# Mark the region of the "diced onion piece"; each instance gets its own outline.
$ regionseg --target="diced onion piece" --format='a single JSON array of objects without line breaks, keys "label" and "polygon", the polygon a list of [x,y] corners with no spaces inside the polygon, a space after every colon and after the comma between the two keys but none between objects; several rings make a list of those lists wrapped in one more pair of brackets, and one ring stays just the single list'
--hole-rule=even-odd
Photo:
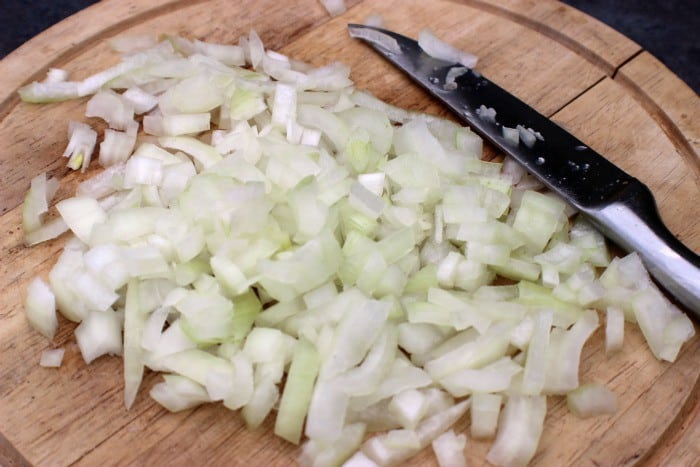
[{"label": "diced onion piece", "polygon": [[131,154],[134,148],[136,141],[136,135],[111,129],[106,129],[104,133],[104,140],[100,143],[99,156],[99,162],[104,168],[125,162]]},{"label": "diced onion piece", "polygon": [[497,436],[486,457],[487,461],[495,465],[526,465],[535,454],[542,431],[547,408],[545,396],[534,396],[512,395],[508,397],[500,419]]},{"label": "diced onion piece", "polygon": [[476,112],[480,119],[492,123],[496,124],[496,110],[492,108],[488,108],[482,104],[477,110]]},{"label": "diced onion piece", "polygon": [[330,16],[338,16],[346,11],[346,6],[344,0],[319,0],[322,5],[326,9]]},{"label": "diced onion piece", "polygon": [[40,366],[50,368],[57,368],[61,366],[64,357],[65,349],[60,348],[58,349],[52,349],[43,351],[41,355],[40,362]]},{"label": "diced onion piece", "polygon": [[506,143],[507,144],[513,146],[518,146],[519,142],[519,132],[517,129],[504,126],[502,126],[502,135]]},{"label": "diced onion piece", "polygon": [[498,419],[503,399],[503,396],[499,394],[479,393],[474,393],[471,397],[471,405],[470,409],[471,419],[471,436],[476,439],[492,438],[495,435],[498,423]]},{"label": "diced onion piece", "polygon": [[26,316],[32,326],[43,335],[49,339],[54,337],[58,325],[56,314],[56,307],[55,296],[49,287],[44,281],[37,277],[28,285],[25,307]]},{"label": "diced onion piece", "polygon": [[432,441],[432,447],[438,461],[439,467],[466,467],[467,463],[464,454],[464,450],[468,441],[464,434],[456,435],[452,429],[442,434]]},{"label": "diced onion piece", "polygon": [[87,169],[93,153],[97,138],[97,133],[90,127],[84,123],[74,122],[70,122],[68,132],[69,142],[63,154],[63,157],[69,157],[68,167],[74,170],[81,168],[83,172]]},{"label": "diced onion piece", "polygon": [[63,82],[67,81],[69,74],[67,70],[56,68],[50,68],[47,72],[46,79],[45,77],[44,83],[56,83]]},{"label": "diced onion piece", "polygon": [[513,223],[513,228],[524,235],[527,240],[528,248],[533,252],[541,252],[558,227],[565,205],[563,201],[549,197],[540,193],[532,191],[526,191],[522,199]]},{"label": "diced onion piece", "polygon": [[177,412],[189,409],[206,402],[210,401],[206,390],[199,384],[183,376],[175,375],[164,375],[164,381],[153,386],[150,392],[150,396],[165,408],[172,412]]},{"label": "diced onion piece", "polygon": [[398,54],[402,53],[401,49],[397,41],[392,37],[380,31],[367,28],[349,28],[349,33],[351,37],[367,39],[373,43],[379,45],[388,51],[392,53]]},{"label": "diced onion piece", "polygon": [[143,120],[144,127],[144,131],[149,134],[159,136],[176,136],[201,133],[210,129],[210,123],[211,115],[208,113],[195,113],[193,114],[175,114],[159,116],[146,115]]},{"label": "diced onion piece", "polygon": [[25,198],[22,208],[22,223],[25,234],[38,230],[42,225],[43,216],[48,210],[49,205],[58,188],[58,180],[54,178],[47,179],[45,172],[32,179],[30,189]]},{"label": "diced onion piece", "polygon": [[105,90],[97,93],[88,101],[86,109],[86,116],[91,117],[98,117],[106,121],[112,129],[126,130],[133,120],[134,110],[119,94],[109,90]]},{"label": "diced onion piece", "polygon": [[369,26],[381,28],[384,27],[384,19],[381,15],[376,13],[372,13],[366,17],[363,23],[364,25]]},{"label": "diced onion piece", "polygon": [[55,218],[45,223],[45,224],[29,233],[25,234],[25,241],[26,245],[31,246],[57,237],[69,230],[69,229],[65,222],[60,218]]},{"label": "diced onion piece", "polygon": [[424,416],[428,408],[426,396],[421,392],[415,389],[410,389],[400,393],[393,397],[389,405],[389,410],[391,410],[401,423],[404,428],[413,429]]},{"label": "diced onion piece", "polygon": [[57,203],[56,207],[67,225],[76,236],[85,243],[89,243],[93,226],[103,222],[107,219],[107,215],[95,199],[86,197],[75,197],[63,200]]},{"label": "diced onion piece", "polygon": [[358,448],[362,442],[366,431],[366,426],[362,423],[353,423],[345,426],[339,438],[329,443],[314,439],[308,440],[302,447],[298,462],[303,466],[325,466],[344,465],[343,462],[351,456]]},{"label": "diced onion piece", "polygon": [[433,57],[450,62],[459,63],[468,68],[473,68],[477,62],[477,57],[467,52],[461,50],[451,45],[444,42],[438,38],[428,29],[424,29],[420,31],[418,38],[418,44],[424,52]]},{"label": "diced onion piece", "polygon": [[611,306],[606,309],[605,348],[606,354],[610,355],[621,350],[624,338],[624,312],[620,308]]},{"label": "diced onion piece", "polygon": [[533,130],[525,127],[519,124],[516,128],[519,133],[519,138],[522,143],[529,148],[533,147],[538,138]]},{"label": "diced onion piece", "polygon": [[142,114],[151,110],[158,104],[158,99],[153,95],[145,91],[138,87],[134,86],[129,88],[122,94],[122,98],[132,106],[136,114]]},{"label": "diced onion piece", "polygon": [[248,427],[252,429],[259,427],[271,411],[274,405],[278,402],[279,396],[279,391],[274,382],[268,379],[264,379],[256,385],[250,400],[243,408],[241,413]]},{"label": "diced onion piece", "polygon": [[131,35],[127,36],[120,36],[109,39],[109,46],[114,50],[121,53],[132,53],[143,50],[148,49],[157,45],[157,38],[151,35]]},{"label": "diced onion piece", "polygon": [[166,148],[180,150],[190,155],[199,163],[206,168],[213,165],[222,159],[221,155],[211,146],[201,142],[193,138],[186,136],[175,136],[171,137],[161,137],[158,141],[160,145]]},{"label": "diced onion piece", "polygon": [[76,82],[62,81],[54,82],[50,81],[41,83],[35,82],[29,84],[19,89],[20,98],[25,102],[34,103],[48,103],[61,101],[65,100],[74,99],[81,96],[80,84]]},{"label": "diced onion piece", "polygon": [[604,386],[598,383],[591,383],[583,385],[568,393],[566,398],[568,409],[578,417],[584,418],[615,413],[617,409],[617,402],[616,395]]},{"label": "diced onion piece", "polygon": [[595,310],[588,310],[583,313],[570,330],[551,335],[544,389],[545,392],[558,394],[565,393],[577,387],[581,352],[584,344],[598,326],[598,316]]},{"label": "diced onion piece", "polygon": [[75,330],[75,335],[84,360],[89,364],[95,359],[103,355],[109,354],[114,355],[121,355],[123,350],[122,343],[122,325],[119,314],[111,310],[106,311],[95,311],[89,312],[85,318]]},{"label": "diced onion piece", "polygon": [[123,362],[124,366],[124,391],[125,405],[128,410],[131,407],[135,399],[142,380],[144,367],[142,355],[143,351],[141,344],[142,337],[146,323],[147,316],[141,308],[139,304],[140,293],[142,289],[138,280],[132,279],[127,286],[126,299],[124,314]]},{"label": "diced onion piece", "polygon": [[243,48],[237,45],[217,44],[204,42],[199,40],[195,40],[194,45],[197,49],[206,55],[213,58],[226,65],[233,66],[241,66],[245,65],[245,56]]},{"label": "diced onion piece", "polygon": [[347,460],[343,463],[343,467],[378,467],[378,464],[373,461],[365,454],[361,451],[357,451]]},{"label": "diced onion piece", "polygon": [[549,345],[550,330],[553,322],[553,313],[549,310],[540,311],[535,320],[533,332],[528,345],[526,361],[523,374],[522,388],[523,394],[538,395],[544,386],[547,364],[547,357]]},{"label": "diced onion piece", "polygon": [[304,420],[311,398],[313,387],[320,363],[320,357],[317,350],[312,343],[302,339],[297,344],[287,378],[284,391],[281,398],[275,425],[275,434],[297,445],[301,438]]}]

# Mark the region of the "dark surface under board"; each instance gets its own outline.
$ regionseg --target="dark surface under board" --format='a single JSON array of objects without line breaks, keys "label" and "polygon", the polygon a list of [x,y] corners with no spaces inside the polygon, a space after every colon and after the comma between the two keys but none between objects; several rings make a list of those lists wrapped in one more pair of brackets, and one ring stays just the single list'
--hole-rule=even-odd
[{"label": "dark surface under board", "polygon": [[[562,0],[566,3],[602,21],[632,39],[663,62],[678,76],[686,82],[695,92],[700,94],[700,0]],[[0,0],[0,59],[19,46],[53,24],[96,2],[93,0],[41,0],[30,2],[26,0]]]}]

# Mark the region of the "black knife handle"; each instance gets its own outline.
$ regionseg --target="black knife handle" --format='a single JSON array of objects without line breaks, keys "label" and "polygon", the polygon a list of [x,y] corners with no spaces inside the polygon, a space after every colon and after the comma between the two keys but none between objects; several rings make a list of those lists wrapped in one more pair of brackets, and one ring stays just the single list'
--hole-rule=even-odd
[{"label": "black knife handle", "polygon": [[626,251],[636,251],[651,274],[663,288],[672,295],[693,314],[696,320],[700,320],[700,257],[688,248],[671,233],[661,219],[653,196],[648,187],[636,179],[632,179],[620,192],[615,201],[599,208],[582,210],[602,232]]}]

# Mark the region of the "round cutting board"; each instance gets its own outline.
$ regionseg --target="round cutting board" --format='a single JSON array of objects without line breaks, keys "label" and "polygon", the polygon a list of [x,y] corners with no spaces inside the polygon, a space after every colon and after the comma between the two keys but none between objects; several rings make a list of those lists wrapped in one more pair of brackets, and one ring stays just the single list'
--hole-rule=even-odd
[{"label": "round cutting board", "polygon": [[[78,80],[118,61],[118,56],[109,50],[106,40],[117,35],[170,33],[217,42],[233,43],[252,28],[258,32],[267,47],[319,66],[336,60],[350,65],[355,84],[400,107],[444,115],[444,110],[363,44],[347,37],[346,23],[363,21],[370,13],[381,13],[388,28],[414,37],[427,26],[441,38],[480,57],[479,70],[553,119],[652,188],[667,226],[692,249],[700,252],[700,163],[698,158],[700,101],[695,93],[638,45],[582,13],[554,1],[516,0],[348,1],[348,12],[331,19],[317,1],[240,0],[154,1],[107,0],[91,7],[49,29],[0,61],[0,222],[3,230],[0,268],[0,465],[134,464],[177,465],[292,465],[299,449],[272,435],[272,416],[258,431],[247,431],[239,415],[214,404],[170,415],[148,397],[148,389],[161,378],[149,372],[132,409],[124,409],[120,359],[105,357],[85,366],[72,334],[74,326],[62,319],[58,334],[51,343],[29,328],[23,313],[24,290],[35,274],[45,277],[66,240],[60,239],[32,248],[22,246],[21,203],[32,177],[45,171],[63,180],[56,200],[71,196],[78,181],[100,169],[92,167],[86,175],[69,172],[60,156],[67,142],[67,119],[82,120],[86,99],[42,106],[20,103],[16,91],[24,83],[42,79],[49,67],[65,68]],[[568,413],[562,397],[549,397],[545,428],[533,465],[627,465],[648,461],[654,464],[692,465],[700,458],[698,409],[700,340],[697,336],[684,346],[675,364],[655,361],[635,325],[626,327],[624,351],[609,357],[605,355],[601,328],[586,345],[581,366],[581,382],[602,381],[618,395],[619,410],[612,416],[581,420]],[[66,348],[64,363],[58,370],[38,366],[40,352],[53,346]],[[482,465],[490,442],[469,441],[467,452],[470,465]],[[436,462],[428,448],[411,461],[411,465],[430,465]],[[467,416],[456,428],[465,430]]]}]

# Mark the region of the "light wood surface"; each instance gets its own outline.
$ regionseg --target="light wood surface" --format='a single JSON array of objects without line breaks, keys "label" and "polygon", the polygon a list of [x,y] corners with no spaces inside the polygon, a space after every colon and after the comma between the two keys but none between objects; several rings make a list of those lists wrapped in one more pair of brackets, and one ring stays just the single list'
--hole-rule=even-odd
[{"label": "light wood surface", "polygon": [[[350,1],[347,13],[331,19],[315,0],[284,2],[274,0],[103,1],[56,25],[0,61],[0,233],[0,291],[0,465],[124,465],[292,465],[298,449],[272,435],[272,416],[258,431],[248,432],[237,414],[213,404],[180,414],[168,414],[147,396],[148,389],[161,378],[149,373],[131,411],[124,410],[120,359],[104,357],[86,367],[72,336],[74,326],[61,319],[59,332],[51,343],[29,328],[22,310],[24,289],[34,275],[45,276],[65,241],[57,240],[28,250],[22,245],[21,202],[32,177],[45,170],[63,179],[57,200],[71,195],[81,175],[68,172],[59,156],[66,144],[66,119],[82,120],[86,100],[41,106],[20,104],[15,91],[22,83],[41,78],[49,67],[65,67],[78,79],[119,60],[109,49],[104,40],[120,34],[171,33],[212,41],[233,42],[254,27],[268,47],[318,65],[337,60],[350,64],[356,85],[402,107],[445,115],[444,110],[366,47],[348,37],[345,23],[362,21],[370,12],[383,14],[388,27],[413,37],[426,26],[444,39],[480,56],[479,70],[549,116],[651,187],[657,198],[661,214],[673,232],[695,251],[700,251],[700,162],[698,158],[700,98],[657,60],[625,37],[583,14],[557,2],[528,0]],[[660,363],[651,356],[638,329],[627,326],[624,351],[612,357],[604,356],[602,330],[597,331],[584,350],[580,380],[605,382],[617,395],[620,408],[613,416],[580,420],[568,413],[561,398],[551,397],[546,425],[534,465],[698,465],[700,337],[685,346],[675,364]],[[38,367],[40,351],[54,347],[66,348],[63,366],[57,370]],[[470,441],[467,449],[470,465],[483,465],[489,443]],[[433,454],[426,449],[413,460],[411,465],[435,465]]]}]

